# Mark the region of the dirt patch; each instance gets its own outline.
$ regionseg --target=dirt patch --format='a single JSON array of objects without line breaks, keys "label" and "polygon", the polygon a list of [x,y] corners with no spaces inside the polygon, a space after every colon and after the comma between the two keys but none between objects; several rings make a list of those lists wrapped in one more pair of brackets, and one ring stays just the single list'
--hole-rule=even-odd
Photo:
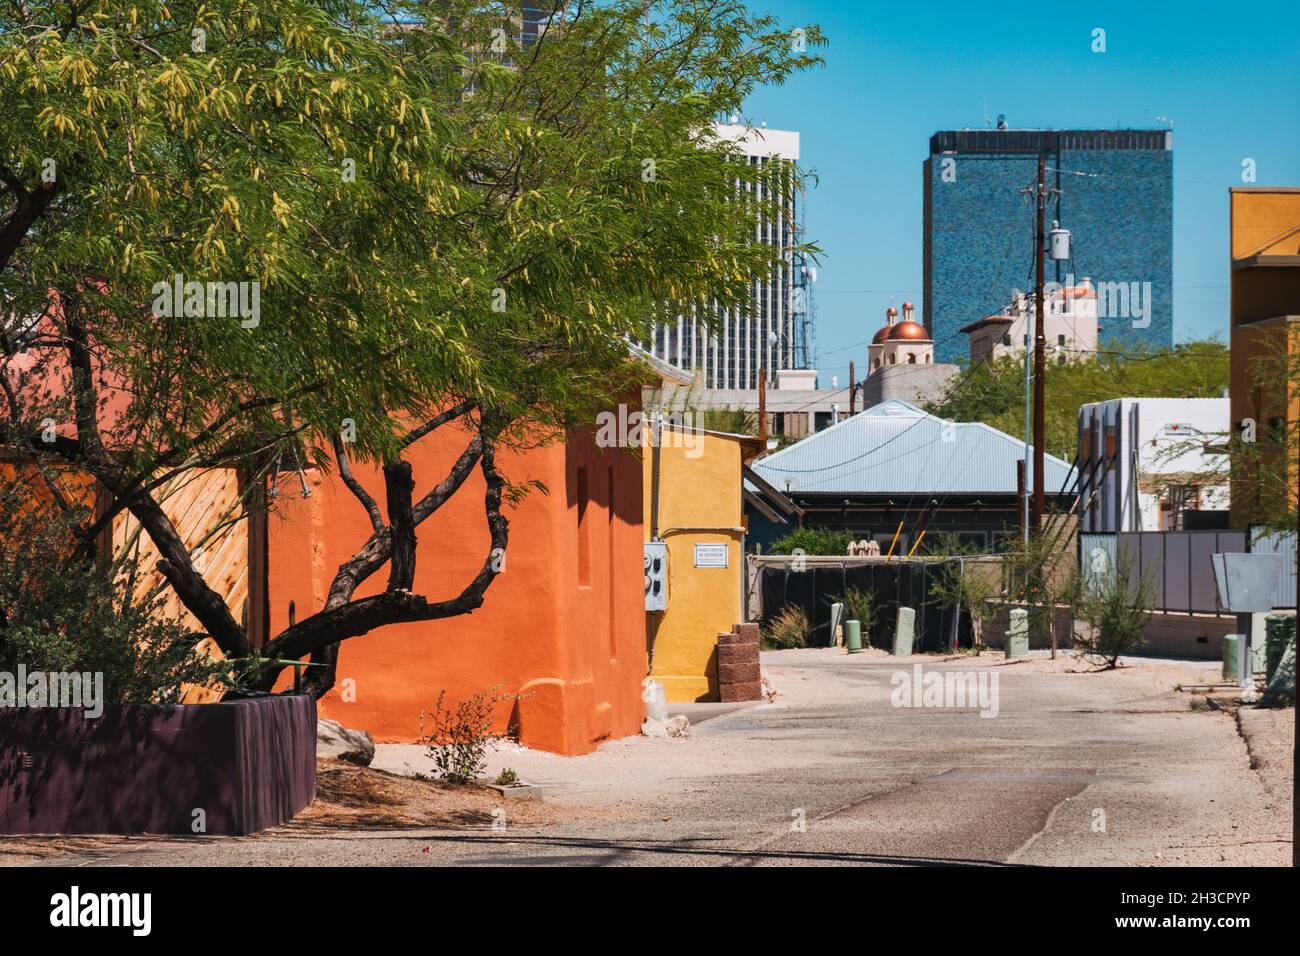
[{"label": "dirt patch", "polygon": [[1258,773],[1275,806],[1285,808],[1291,803],[1293,790],[1292,770],[1295,727],[1295,713],[1293,709],[1262,709],[1251,707],[1240,707],[1235,714],[1238,729],[1246,744],[1252,769]]},{"label": "dirt patch", "polygon": [[494,810],[503,809],[512,825],[544,825],[556,823],[572,817],[572,811],[563,812],[543,801],[505,798],[487,786],[475,784],[461,786],[398,775],[333,759],[318,760],[317,793],[314,802],[293,820],[275,831],[284,832],[305,828],[468,827],[491,827]]},{"label": "dirt patch", "polygon": [[103,855],[110,850],[117,851],[133,842],[147,842],[157,838],[148,836],[135,837],[117,836],[6,836],[0,835],[0,867],[33,865],[48,861],[62,860],[72,857],[83,858]]}]

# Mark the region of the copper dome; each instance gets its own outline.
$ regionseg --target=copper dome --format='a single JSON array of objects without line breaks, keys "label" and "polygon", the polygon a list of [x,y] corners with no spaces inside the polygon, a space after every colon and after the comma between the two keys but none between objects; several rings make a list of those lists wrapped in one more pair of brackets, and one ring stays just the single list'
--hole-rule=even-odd
[{"label": "copper dome", "polygon": [[924,326],[914,321],[903,321],[888,329],[888,339],[895,340],[929,341],[929,335]]},{"label": "copper dome", "polygon": [[892,306],[887,309],[887,324],[876,332],[872,340],[873,345],[882,343],[887,339],[895,326],[895,318],[898,314],[898,310]]}]

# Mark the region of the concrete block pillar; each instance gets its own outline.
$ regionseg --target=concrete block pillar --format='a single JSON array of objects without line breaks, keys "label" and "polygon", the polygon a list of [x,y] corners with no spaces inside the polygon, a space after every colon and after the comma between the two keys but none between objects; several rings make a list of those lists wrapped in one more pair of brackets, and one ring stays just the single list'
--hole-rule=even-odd
[{"label": "concrete block pillar", "polygon": [[893,656],[905,656],[910,655],[912,651],[915,628],[915,609],[901,606],[898,609],[892,651]]},{"label": "concrete block pillar", "polygon": [[1028,656],[1029,644],[1028,611],[1020,608],[1010,610],[1010,622],[1005,641],[1005,658],[1019,658]]}]

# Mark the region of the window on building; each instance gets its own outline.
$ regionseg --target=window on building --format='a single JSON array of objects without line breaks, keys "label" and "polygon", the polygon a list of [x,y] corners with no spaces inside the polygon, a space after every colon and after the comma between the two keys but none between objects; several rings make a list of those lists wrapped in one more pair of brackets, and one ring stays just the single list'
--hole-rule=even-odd
[{"label": "window on building", "polygon": [[1009,333],[1004,333],[1002,337],[1002,345],[1005,347],[1009,347],[1011,344],[1011,338]]},{"label": "window on building", "polygon": [[618,628],[616,588],[618,578],[615,557],[619,553],[616,544],[615,504],[616,479],[614,465],[609,465],[608,470],[607,526],[608,598],[609,628],[609,654],[611,661],[617,658],[617,636]]},{"label": "window on building", "polygon": [[1066,336],[1063,334],[1058,334],[1058,346],[1062,346],[1062,347],[1066,345]]},{"label": "window on building", "polygon": [[580,586],[591,586],[591,566],[590,541],[591,533],[589,512],[590,508],[588,470],[585,466],[579,466],[576,470],[576,492],[578,551],[578,582]]},{"label": "window on building", "polygon": [[908,364],[916,364],[916,356],[914,353],[908,355]]}]

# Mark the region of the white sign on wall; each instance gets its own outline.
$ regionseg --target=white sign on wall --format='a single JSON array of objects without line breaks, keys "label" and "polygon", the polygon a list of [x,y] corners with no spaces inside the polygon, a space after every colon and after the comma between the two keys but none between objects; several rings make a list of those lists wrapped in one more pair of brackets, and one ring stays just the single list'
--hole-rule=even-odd
[{"label": "white sign on wall", "polygon": [[729,543],[698,543],[694,545],[694,566],[698,568],[728,568]]}]

